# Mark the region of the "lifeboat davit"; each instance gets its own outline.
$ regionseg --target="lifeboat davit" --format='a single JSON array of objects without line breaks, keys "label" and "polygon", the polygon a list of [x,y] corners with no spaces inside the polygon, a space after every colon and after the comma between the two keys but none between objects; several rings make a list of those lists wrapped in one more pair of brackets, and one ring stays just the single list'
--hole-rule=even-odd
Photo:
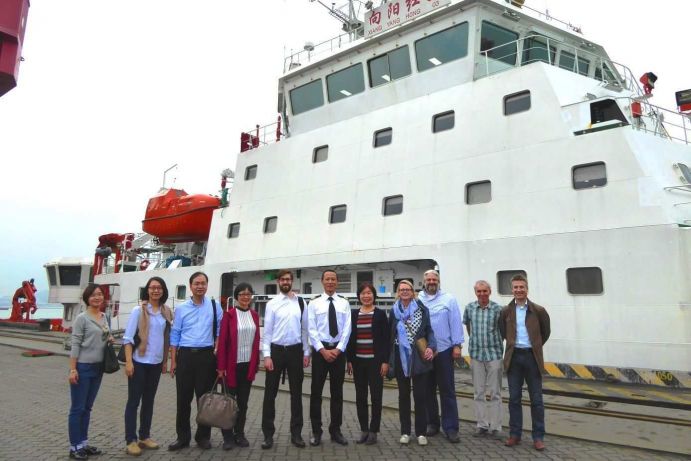
[{"label": "lifeboat davit", "polygon": [[29,7],[29,0],[0,0],[0,97],[16,86],[19,67],[25,30],[27,14]]},{"label": "lifeboat davit", "polygon": [[144,232],[156,236],[163,243],[173,243],[197,241],[208,241],[213,211],[220,206],[220,198],[202,194],[188,195],[184,190],[176,189],[162,189],[159,194],[149,200],[144,220],[142,222]]}]

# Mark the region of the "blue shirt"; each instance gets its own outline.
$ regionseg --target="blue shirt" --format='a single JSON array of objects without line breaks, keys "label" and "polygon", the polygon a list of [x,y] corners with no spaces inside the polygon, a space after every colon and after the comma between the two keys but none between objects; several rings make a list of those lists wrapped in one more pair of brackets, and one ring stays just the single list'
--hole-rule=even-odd
[{"label": "blue shirt", "polygon": [[525,323],[526,319],[527,310],[527,302],[521,306],[516,303],[516,319],[517,331],[515,347],[518,348],[530,348],[532,347],[527,330]]},{"label": "blue shirt", "polygon": [[[204,297],[203,301],[201,305],[194,304],[192,297],[176,308],[170,336],[170,345],[174,347],[191,347],[195,348],[204,347],[209,347],[214,345],[212,330],[213,316],[212,304],[210,298]],[[223,313],[218,302],[216,306],[217,316],[217,338],[220,333],[220,326]]]},{"label": "blue shirt", "polygon": [[[145,354],[141,355],[138,347],[133,353],[133,360],[139,363],[150,364],[159,364],[163,361],[164,335],[166,325],[166,321],[160,311],[154,314],[151,305],[147,303],[147,310],[149,314],[149,329]],[[142,306],[137,306],[132,310],[123,338],[123,344],[134,344],[133,338],[137,332]]]},{"label": "blue shirt", "polygon": [[461,346],[464,342],[464,337],[460,311],[459,307],[456,300],[451,294],[444,293],[440,290],[434,295],[430,295],[423,291],[418,296],[420,300],[429,310],[431,325],[433,331],[436,339],[438,352],[442,352],[454,346]]}]

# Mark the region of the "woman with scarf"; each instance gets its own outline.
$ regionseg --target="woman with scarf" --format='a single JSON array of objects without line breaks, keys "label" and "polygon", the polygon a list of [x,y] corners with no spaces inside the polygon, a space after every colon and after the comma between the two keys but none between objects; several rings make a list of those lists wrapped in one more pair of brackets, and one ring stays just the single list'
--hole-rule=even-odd
[{"label": "woman with scarf", "polygon": [[433,368],[432,361],[436,347],[436,341],[431,327],[429,311],[415,296],[414,286],[407,280],[400,280],[397,290],[397,299],[390,312],[389,320],[391,343],[391,351],[389,363],[389,376],[395,376],[399,390],[399,414],[401,429],[400,444],[409,444],[411,429],[411,380],[415,410],[415,433],[419,445],[427,445],[426,430],[427,425],[426,408],[426,390],[429,380],[429,374]]},{"label": "woman with scarf", "polygon": [[[165,281],[159,277],[151,277],[144,288],[142,295],[142,303],[132,310],[123,338],[126,359],[125,372],[128,379],[128,398],[125,411],[125,419],[126,453],[134,457],[142,454],[142,449],[156,449],[160,446],[149,436],[152,422],[154,402],[161,374],[166,372],[170,333],[173,317],[171,309],[165,303],[168,298],[168,291]],[[137,435],[137,410],[141,401],[139,432]]]},{"label": "woman with scarf", "polygon": [[222,430],[224,441],[222,450],[230,450],[234,444],[240,447],[249,447],[249,442],[245,436],[244,431],[251,387],[257,373],[259,362],[259,341],[260,333],[258,312],[250,308],[254,292],[251,285],[243,282],[238,284],[234,291],[235,306],[228,309],[222,318],[217,351],[217,373],[219,379],[224,379],[224,383],[232,394],[236,396],[239,410],[236,422],[232,429]]}]

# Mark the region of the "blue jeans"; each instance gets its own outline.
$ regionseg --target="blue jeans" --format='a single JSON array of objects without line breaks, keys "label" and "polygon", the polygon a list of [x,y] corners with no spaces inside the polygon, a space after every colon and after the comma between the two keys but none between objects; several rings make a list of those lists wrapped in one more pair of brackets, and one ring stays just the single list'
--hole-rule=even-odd
[{"label": "blue jeans", "polygon": [[454,377],[454,366],[452,354],[454,348],[449,348],[446,350],[438,353],[433,361],[434,369],[430,376],[430,382],[428,388],[428,395],[427,399],[429,403],[427,412],[428,416],[428,424],[440,428],[439,406],[437,401],[436,392],[438,387],[441,406],[441,427],[445,433],[454,432],[458,433],[459,427],[457,401],[456,399]]},{"label": "blue jeans", "polygon": [[521,400],[523,383],[527,383],[529,395],[531,403],[532,433],[533,440],[543,440],[545,431],[544,407],[542,393],[542,376],[531,349],[524,349],[514,348],[509,369],[507,373],[509,392],[510,436],[521,438],[523,417]]},{"label": "blue jeans", "polygon": [[137,442],[136,417],[140,400],[142,405],[140,416],[139,440],[145,440],[150,438],[150,432],[152,421],[154,401],[161,375],[162,364],[144,364],[133,360],[134,370],[134,375],[128,379],[128,398],[125,411],[125,427],[126,443]]},{"label": "blue jeans", "polygon": [[71,405],[68,418],[68,426],[70,445],[75,448],[79,445],[85,444],[88,439],[88,430],[90,419],[91,410],[101,384],[103,373],[103,368],[101,363],[77,363],[78,381],[76,385],[70,385],[71,401]]}]

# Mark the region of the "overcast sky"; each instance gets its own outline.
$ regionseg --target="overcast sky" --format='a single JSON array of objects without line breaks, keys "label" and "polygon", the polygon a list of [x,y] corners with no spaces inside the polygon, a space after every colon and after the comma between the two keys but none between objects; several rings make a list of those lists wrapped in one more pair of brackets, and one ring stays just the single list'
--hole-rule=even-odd
[{"label": "overcast sky", "polygon": [[[193,193],[219,193],[221,170],[234,167],[241,131],[276,120],[276,78],[281,74],[285,52],[301,49],[306,40],[318,42],[340,33],[339,24],[320,5],[304,0],[31,0],[18,87],[0,99],[0,295],[10,295],[22,280],[35,277],[38,290],[48,290],[43,263],[61,256],[92,257],[99,235],[111,232],[139,232],[148,198],[159,190],[164,169],[177,162],[175,186]],[[613,60],[628,65],[636,76],[653,70],[659,77],[653,103],[674,109],[674,91],[691,88],[688,41],[691,0],[659,0],[646,7],[642,2],[590,0],[527,0],[525,4],[582,27],[584,37],[603,45]]]}]

